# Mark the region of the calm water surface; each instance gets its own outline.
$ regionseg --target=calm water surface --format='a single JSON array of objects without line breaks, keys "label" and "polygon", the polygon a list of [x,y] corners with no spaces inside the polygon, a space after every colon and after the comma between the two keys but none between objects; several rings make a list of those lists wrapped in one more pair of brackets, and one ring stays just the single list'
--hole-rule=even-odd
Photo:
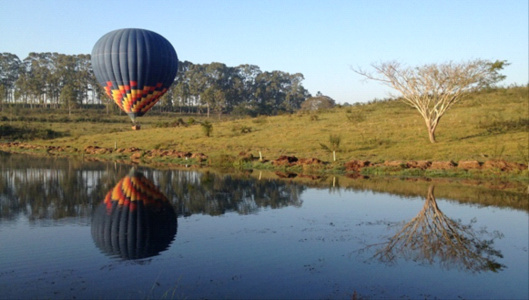
[{"label": "calm water surface", "polygon": [[235,175],[223,175],[177,170],[166,171],[98,163],[87,164],[68,161],[29,158],[0,154],[0,298],[88,298],[92,299],[183,298],[356,298],[441,298],[528,299],[528,209],[470,204],[436,196],[436,184],[426,184],[421,195],[405,196],[367,189],[310,187],[300,183]]}]

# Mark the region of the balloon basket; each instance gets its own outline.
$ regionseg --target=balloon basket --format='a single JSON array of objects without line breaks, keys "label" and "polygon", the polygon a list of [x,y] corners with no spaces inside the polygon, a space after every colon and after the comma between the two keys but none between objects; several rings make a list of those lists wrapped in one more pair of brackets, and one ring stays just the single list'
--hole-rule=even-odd
[{"label": "balloon basket", "polygon": [[140,130],[141,128],[140,124],[136,124],[131,127],[133,131],[134,130]]}]

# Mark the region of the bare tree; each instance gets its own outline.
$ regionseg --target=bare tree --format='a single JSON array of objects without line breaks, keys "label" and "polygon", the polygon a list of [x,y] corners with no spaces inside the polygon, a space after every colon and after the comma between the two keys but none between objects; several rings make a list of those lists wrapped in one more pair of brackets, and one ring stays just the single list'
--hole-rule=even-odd
[{"label": "bare tree", "polygon": [[509,63],[505,61],[498,61],[492,62],[480,59],[459,63],[450,62],[439,64],[428,64],[417,67],[406,67],[395,61],[376,64],[372,64],[376,74],[353,68],[353,71],[371,80],[378,81],[396,90],[402,94],[400,98],[403,102],[418,110],[426,124],[429,136],[430,142],[435,143],[435,131],[442,116],[455,104],[462,100],[466,94],[470,91],[484,87],[490,87],[506,77],[497,72]]}]

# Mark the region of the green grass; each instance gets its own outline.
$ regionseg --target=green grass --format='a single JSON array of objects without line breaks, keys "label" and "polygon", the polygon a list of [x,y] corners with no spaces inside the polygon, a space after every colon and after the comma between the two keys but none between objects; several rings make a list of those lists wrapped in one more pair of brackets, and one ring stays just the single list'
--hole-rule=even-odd
[{"label": "green grass", "polygon": [[[67,118],[55,111],[48,113],[39,112],[37,116],[32,116],[30,111],[13,115],[7,108],[0,114],[0,125],[46,128],[64,137],[48,139],[34,139],[33,144],[70,146],[79,149],[92,145],[111,148],[174,149],[184,151],[204,153],[209,156],[228,156],[235,157],[241,152],[247,152],[257,156],[260,150],[265,159],[273,160],[282,155],[294,155],[301,158],[317,158],[328,162],[332,162],[332,154],[320,146],[329,142],[329,136],[340,136],[341,142],[336,155],[338,164],[354,159],[380,162],[390,160],[430,160],[445,161],[502,159],[513,162],[528,163],[528,88],[523,86],[475,93],[451,109],[442,119],[436,133],[438,143],[430,144],[423,120],[415,110],[398,101],[387,101],[332,109],[315,113],[298,113],[290,115],[225,120],[209,119],[212,125],[211,137],[206,136],[200,123],[206,120],[204,117],[149,113],[139,119],[142,126],[141,131],[131,131],[128,117],[121,113],[107,114],[79,111]],[[88,116],[94,115],[92,122]]]}]

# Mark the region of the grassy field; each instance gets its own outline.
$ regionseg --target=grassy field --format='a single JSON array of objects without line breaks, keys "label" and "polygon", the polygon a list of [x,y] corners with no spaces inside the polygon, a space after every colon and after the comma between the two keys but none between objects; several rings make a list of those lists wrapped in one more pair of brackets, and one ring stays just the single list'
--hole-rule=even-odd
[{"label": "grassy field", "polygon": [[[223,156],[236,156],[241,152],[245,152],[271,160],[283,155],[291,155],[300,158],[316,158],[338,165],[354,159],[375,162],[402,160],[458,161],[463,160],[502,160],[527,164],[529,159],[528,139],[529,113],[528,102],[529,98],[528,87],[513,87],[475,93],[455,106],[442,118],[436,134],[438,142],[431,145],[423,120],[415,110],[398,101],[382,101],[345,107],[337,107],[327,111],[305,112],[279,116],[220,120],[215,117],[208,119],[213,125],[211,136],[206,136],[200,123],[206,119],[202,117],[171,114],[150,113],[139,119],[143,128],[138,131],[131,130],[129,118],[124,114],[77,110],[70,116],[53,111],[49,113],[4,108],[0,115],[0,125],[4,129],[0,141],[11,141],[17,136],[5,134],[7,127],[27,130],[31,134],[17,138],[24,141],[38,137],[28,142],[36,145],[65,146],[82,149],[88,146],[96,146],[109,148],[172,149],[183,151],[204,153],[210,157]],[[332,162],[333,156],[320,145],[329,145],[330,136],[339,137],[340,143],[336,153],[337,162]],[[187,125],[174,126],[178,119]],[[36,128],[41,131],[32,132]]]}]

